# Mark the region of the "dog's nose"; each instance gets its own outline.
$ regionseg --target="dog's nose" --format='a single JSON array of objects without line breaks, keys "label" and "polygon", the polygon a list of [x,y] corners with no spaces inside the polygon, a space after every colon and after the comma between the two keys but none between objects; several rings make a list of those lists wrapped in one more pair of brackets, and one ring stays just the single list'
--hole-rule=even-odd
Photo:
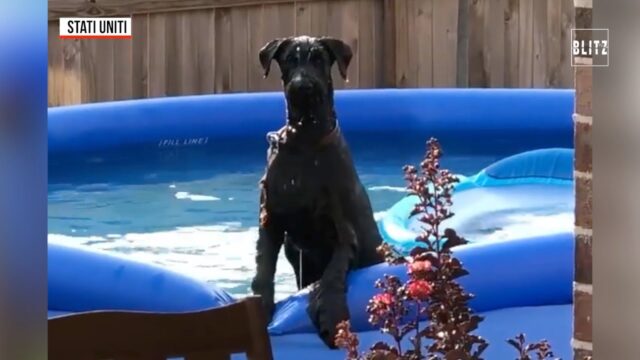
[{"label": "dog's nose", "polygon": [[297,90],[306,92],[312,90],[313,86],[312,82],[299,75],[292,78],[290,86]]}]

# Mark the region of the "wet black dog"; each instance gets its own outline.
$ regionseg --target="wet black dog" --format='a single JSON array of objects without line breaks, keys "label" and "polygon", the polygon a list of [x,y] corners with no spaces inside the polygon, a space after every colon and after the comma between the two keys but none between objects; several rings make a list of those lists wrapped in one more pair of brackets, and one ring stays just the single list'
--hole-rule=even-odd
[{"label": "wet black dog", "polygon": [[331,67],[336,63],[342,77],[346,79],[346,73],[352,54],[351,48],[339,39],[302,37],[275,39],[265,45],[258,55],[267,77],[273,59],[280,65],[287,106],[287,124],[281,130],[267,135],[270,143],[266,173],[261,182],[259,238],[257,242],[257,272],[252,283],[252,292],[262,296],[269,317],[272,316],[274,304],[274,275],[279,251],[284,244],[285,255],[295,270],[298,289],[313,284],[307,311],[323,340],[329,347],[334,348],[335,327],[341,321],[350,318],[346,298],[346,277],[349,270],[365,267],[384,261],[376,250],[382,241],[375,222],[370,201],[355,169],[348,146],[340,131],[334,109]]}]

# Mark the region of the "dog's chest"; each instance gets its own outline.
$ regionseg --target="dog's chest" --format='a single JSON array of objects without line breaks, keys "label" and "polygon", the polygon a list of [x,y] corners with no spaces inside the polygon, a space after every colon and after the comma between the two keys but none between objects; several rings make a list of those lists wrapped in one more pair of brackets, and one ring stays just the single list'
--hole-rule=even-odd
[{"label": "dog's chest", "polygon": [[320,156],[308,154],[309,155],[300,155],[280,153],[274,157],[267,171],[266,184],[267,196],[269,207],[276,211],[284,211],[297,209],[310,206],[316,202],[327,185],[330,169],[327,169],[327,161]]}]

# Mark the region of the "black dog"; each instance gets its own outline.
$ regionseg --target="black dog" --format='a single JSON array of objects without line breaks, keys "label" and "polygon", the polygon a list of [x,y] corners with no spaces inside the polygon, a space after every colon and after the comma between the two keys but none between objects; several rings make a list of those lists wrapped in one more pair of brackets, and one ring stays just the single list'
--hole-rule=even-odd
[{"label": "black dog", "polygon": [[257,242],[257,272],[252,282],[253,293],[261,295],[270,319],[274,305],[274,275],[279,251],[284,243],[285,254],[294,269],[299,290],[313,283],[307,311],[324,342],[331,348],[335,348],[334,339],[338,322],[350,318],[346,298],[346,275],[349,270],[365,267],[384,261],[375,249],[383,242],[375,222],[370,201],[356,171],[347,145],[340,131],[334,110],[331,68],[336,62],[340,73],[346,80],[346,71],[352,56],[351,48],[340,40],[324,37],[318,38],[302,37],[271,40],[258,54],[267,77],[271,62],[274,58],[280,66],[287,105],[287,124],[280,131],[268,134],[270,145],[266,172],[261,182],[259,238]]}]

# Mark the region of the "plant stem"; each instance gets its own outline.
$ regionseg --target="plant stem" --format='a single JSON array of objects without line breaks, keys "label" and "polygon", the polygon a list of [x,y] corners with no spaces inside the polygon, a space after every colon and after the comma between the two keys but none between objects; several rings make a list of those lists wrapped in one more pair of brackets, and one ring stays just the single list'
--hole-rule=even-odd
[{"label": "plant stem", "polygon": [[421,347],[420,326],[420,319],[421,309],[420,302],[416,301],[417,306],[416,325],[416,330],[415,328],[416,334],[416,339],[417,345],[415,346],[416,350],[416,354],[420,360],[421,356]]}]

